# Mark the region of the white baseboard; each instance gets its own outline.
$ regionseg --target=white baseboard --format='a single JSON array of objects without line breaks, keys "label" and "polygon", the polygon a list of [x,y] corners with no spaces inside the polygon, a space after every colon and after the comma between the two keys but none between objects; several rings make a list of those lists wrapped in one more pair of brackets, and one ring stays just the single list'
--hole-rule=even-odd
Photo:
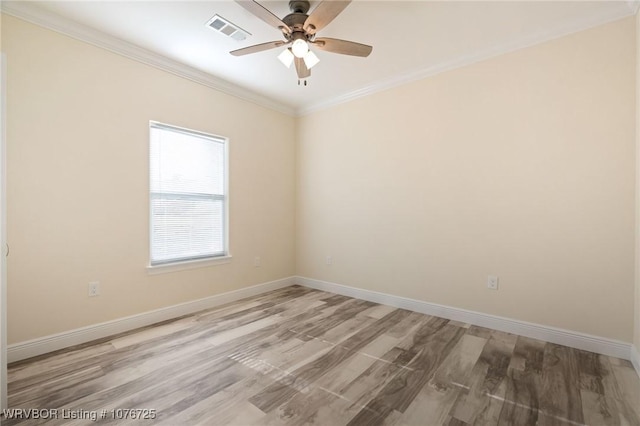
[{"label": "white baseboard", "polygon": [[489,328],[615,357],[630,360],[640,376],[640,354],[635,346],[628,343],[571,331],[452,307],[338,284],[314,279],[296,276],[286,278],[212,296],[135,315],[14,344],[7,346],[7,357],[9,363],[29,358],[120,333],[207,309],[295,284],[365,300]]},{"label": "white baseboard", "polygon": [[634,367],[639,377],[640,377],[640,353],[636,347],[637,346],[632,345],[631,347],[630,354],[630,360]]},{"label": "white baseboard", "polygon": [[[601,354],[629,360],[632,356],[632,344],[568,330],[531,323],[432,303],[343,285],[319,280],[297,276],[294,283],[308,287],[409,310],[484,327],[511,333]],[[636,362],[640,359],[636,350]],[[640,372],[639,366],[635,363],[636,369]]]},{"label": "white baseboard", "polygon": [[196,312],[256,295],[269,291],[292,285],[296,282],[292,276],[282,279],[264,283],[192,301],[166,307],[118,319],[72,330],[14,344],[8,345],[7,350],[7,357],[9,363],[29,358],[72,346],[113,335]]}]

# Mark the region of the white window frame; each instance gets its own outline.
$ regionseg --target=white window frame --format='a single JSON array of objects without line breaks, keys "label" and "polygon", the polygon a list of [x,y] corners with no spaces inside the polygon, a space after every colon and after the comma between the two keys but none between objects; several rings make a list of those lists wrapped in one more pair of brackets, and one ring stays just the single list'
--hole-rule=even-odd
[{"label": "white window frame", "polygon": [[[187,128],[171,125],[156,121],[149,121],[148,143],[150,148],[151,138],[151,128],[156,128],[183,133],[188,135],[211,139],[223,144],[224,160],[224,166],[223,177],[224,181],[223,188],[224,192],[223,197],[223,245],[224,249],[221,255],[208,256],[199,258],[185,259],[180,259],[159,263],[152,263],[151,258],[152,236],[152,201],[154,196],[151,190],[150,180],[148,184],[149,210],[149,262],[147,268],[148,274],[154,274],[199,268],[221,264],[230,263],[232,257],[230,251],[229,228],[229,138]],[[151,160],[149,156],[149,169],[147,175],[150,179]]]}]

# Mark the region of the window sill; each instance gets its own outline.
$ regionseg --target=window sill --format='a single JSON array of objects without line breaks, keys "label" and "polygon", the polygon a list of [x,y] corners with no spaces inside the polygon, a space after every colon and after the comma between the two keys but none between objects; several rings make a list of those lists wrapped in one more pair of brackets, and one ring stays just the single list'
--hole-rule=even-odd
[{"label": "window sill", "polygon": [[165,273],[176,272],[186,270],[201,268],[210,266],[230,263],[232,256],[227,254],[226,256],[222,256],[213,258],[201,259],[188,261],[176,262],[167,264],[155,265],[151,265],[147,266],[147,273],[150,275]]}]

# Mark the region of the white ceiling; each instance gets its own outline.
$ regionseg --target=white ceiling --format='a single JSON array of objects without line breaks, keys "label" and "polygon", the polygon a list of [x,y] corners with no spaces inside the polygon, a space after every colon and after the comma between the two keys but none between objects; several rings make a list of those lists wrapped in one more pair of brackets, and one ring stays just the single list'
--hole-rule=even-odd
[{"label": "white ceiling", "polygon": [[[470,1],[377,1],[355,0],[330,24],[319,32],[319,36],[345,39],[372,45],[374,50],[368,59],[315,51],[321,61],[313,70],[307,86],[298,86],[294,68],[287,69],[275,58],[282,48],[241,57],[230,56],[229,51],[255,44],[281,39],[280,32],[252,15],[233,1],[77,1],[3,2],[2,11],[78,37],[95,37],[97,30],[110,36],[110,47],[124,41],[213,76],[214,82],[231,82],[225,89],[232,92],[239,85],[239,94],[257,93],[253,100],[259,103],[262,99],[284,111],[303,113],[452,68],[601,24],[633,14],[637,9],[637,3],[626,1],[528,1]],[[205,24],[214,14],[218,14],[251,33],[245,41],[239,42],[207,28]],[[288,1],[266,1],[260,2],[280,18],[289,13]],[[145,56],[139,48],[132,56]],[[319,3],[311,0],[311,11]]]}]

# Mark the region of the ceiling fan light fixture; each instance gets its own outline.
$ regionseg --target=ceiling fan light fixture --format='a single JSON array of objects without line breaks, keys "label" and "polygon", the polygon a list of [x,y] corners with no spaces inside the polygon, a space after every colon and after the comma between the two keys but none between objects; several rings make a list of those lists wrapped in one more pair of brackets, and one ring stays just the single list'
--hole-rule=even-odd
[{"label": "ceiling fan light fixture", "polygon": [[308,50],[303,59],[307,68],[310,69],[317,64],[320,60],[311,50]]},{"label": "ceiling fan light fixture", "polygon": [[278,59],[282,62],[282,64],[288,68],[290,68],[294,60],[294,56],[291,52],[289,48],[287,48],[282,52],[278,55]]},{"label": "ceiling fan light fixture", "polygon": [[291,49],[294,56],[300,58],[304,58],[307,53],[308,51],[309,53],[309,48],[307,43],[304,39],[300,38],[297,38],[293,43]]}]

